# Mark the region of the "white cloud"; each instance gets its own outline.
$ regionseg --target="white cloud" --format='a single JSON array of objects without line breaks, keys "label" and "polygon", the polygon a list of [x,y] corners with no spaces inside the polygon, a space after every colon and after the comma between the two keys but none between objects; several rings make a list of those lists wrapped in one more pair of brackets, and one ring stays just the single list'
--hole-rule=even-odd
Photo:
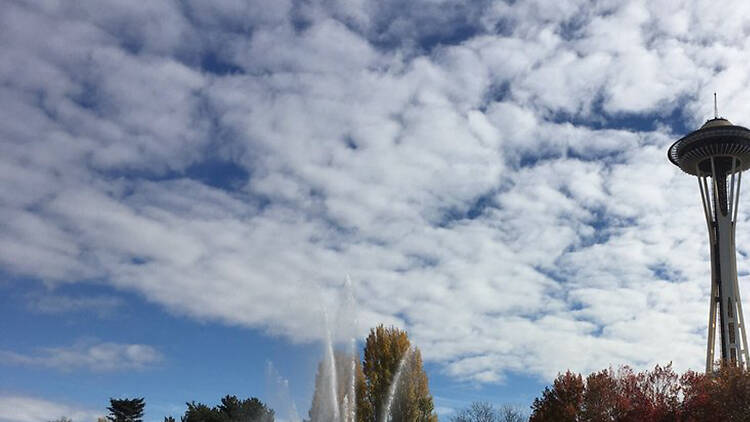
[{"label": "white cloud", "polygon": [[[0,133],[0,265],[4,270],[53,282],[99,278],[185,315],[259,327],[300,342],[323,336],[321,307],[334,307],[346,272],[354,278],[361,330],[381,321],[405,326],[426,357],[456,377],[495,382],[510,370],[550,378],[563,369],[591,370],[625,362],[639,366],[673,360],[678,368],[701,367],[708,298],[708,250],[695,182],[667,163],[665,149],[679,135],[666,125],[682,114],[690,126],[710,115],[710,94],[716,85],[728,117],[747,115],[745,64],[750,57],[742,14],[722,15],[721,29],[703,23],[719,17],[708,2],[688,2],[673,10],[645,2],[557,2],[554,9],[544,2],[458,6],[453,2],[388,2],[382,7],[363,2],[295,5],[284,1],[262,10],[232,1],[174,11],[171,6],[113,3],[113,8],[58,3],[39,7],[8,5],[0,30],[9,47],[0,51],[0,107],[7,117]],[[212,160],[231,163],[249,174],[227,189],[213,188],[190,173],[191,166]],[[78,366],[108,368],[91,348],[54,349]],[[65,365],[48,350],[36,355],[5,354],[6,359],[54,367]],[[224,74],[201,64],[208,50],[234,69]],[[135,366],[155,360],[146,348],[125,360]],[[101,356],[126,357],[128,345],[109,345]],[[739,249],[750,232],[750,225],[739,224]],[[393,20],[394,4],[403,11]],[[464,24],[461,35],[449,31]]]},{"label": "white cloud", "polygon": [[93,422],[103,415],[97,412],[79,407],[33,397],[13,395],[0,395],[0,422],[30,422],[51,421],[63,417],[71,418],[74,422]]},{"label": "white cloud", "polygon": [[0,350],[0,362],[13,365],[23,365],[45,367],[63,371],[72,371],[81,368],[93,371],[117,371],[139,369],[143,369],[158,363],[162,360],[162,355],[151,346],[140,344],[105,343],[92,344],[86,343],[81,343],[68,347],[56,347],[44,348],[35,353],[26,354],[5,350]]},{"label": "white cloud", "polygon": [[98,295],[100,296],[74,296],[55,294],[37,294],[27,297],[27,308],[38,313],[49,314],[58,314],[70,312],[92,312],[102,317],[110,315],[124,304],[123,300],[114,296]]}]

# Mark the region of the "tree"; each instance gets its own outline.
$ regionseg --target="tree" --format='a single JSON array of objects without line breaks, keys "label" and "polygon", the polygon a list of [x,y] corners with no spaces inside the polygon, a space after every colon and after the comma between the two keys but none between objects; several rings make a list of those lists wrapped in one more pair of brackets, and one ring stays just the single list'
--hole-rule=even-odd
[{"label": "tree", "polygon": [[112,422],[142,422],[143,413],[145,405],[144,398],[126,399],[116,399],[110,398],[110,405],[107,409],[109,412],[107,419]]},{"label": "tree", "polygon": [[472,402],[470,406],[461,410],[455,415],[450,418],[451,422],[499,422],[499,415],[495,408],[490,403],[481,401]]},{"label": "tree", "polygon": [[584,391],[581,409],[581,420],[585,422],[610,421],[617,420],[621,412],[618,391],[618,384],[611,370],[604,370],[589,375],[586,379],[586,387]]},{"label": "tree", "polygon": [[221,399],[221,404],[216,408],[225,421],[234,422],[274,422],[274,411],[268,408],[265,404],[255,397],[243,400],[239,400],[236,396],[230,396],[228,395]]},{"label": "tree", "polygon": [[530,418],[530,422],[578,422],[582,408],[584,393],[584,383],[581,375],[566,371],[566,374],[561,374],[554,380],[552,388],[546,387],[542,394],[542,398],[536,398],[532,405],[533,412]]},{"label": "tree", "polygon": [[703,373],[698,373],[689,371],[681,376],[680,381],[683,397],[681,408],[681,412],[686,422],[696,422],[710,420],[720,414],[722,407],[717,401],[717,383],[714,378]]},{"label": "tree", "polygon": [[370,331],[365,343],[363,367],[364,381],[362,387],[363,393],[358,400],[358,422],[372,422],[384,420],[390,390],[400,368],[403,373],[394,387],[394,396],[390,413],[390,420],[394,422],[406,421],[411,422],[436,422],[437,418],[428,385],[428,380],[423,368],[421,353],[416,347],[412,349],[406,333],[394,327],[386,328],[382,324]]},{"label": "tree", "polygon": [[674,372],[670,364],[665,366],[656,365],[651,371],[636,372],[625,365],[615,372],[611,369],[593,373],[586,377],[585,382],[580,375],[568,372],[557,377],[551,388],[547,387],[540,398],[534,400],[531,422],[556,421],[597,422],[602,421],[625,422],[694,422],[711,420],[730,421],[750,421],[750,372],[736,367],[722,368],[717,374],[707,375],[689,372],[680,377]]},{"label": "tree", "polygon": [[523,422],[528,419],[521,410],[513,406],[509,405],[503,405],[498,411],[498,422]]},{"label": "tree", "polygon": [[72,422],[72,419],[68,417],[64,416],[61,417],[56,419],[50,422]]},{"label": "tree", "polygon": [[224,422],[223,418],[216,408],[212,408],[202,403],[197,403],[193,402],[186,403],[187,409],[180,422]]},{"label": "tree", "polygon": [[176,422],[174,418],[175,417],[169,416],[164,418],[164,422]]},{"label": "tree", "polygon": [[181,419],[182,422],[274,422],[274,411],[270,409],[261,401],[255,397],[243,400],[241,400],[234,396],[228,395],[221,399],[221,403],[217,406],[211,408],[204,404],[192,402],[186,403],[187,409],[184,415]]},{"label": "tree", "polygon": [[713,401],[719,404],[717,411],[713,417],[713,420],[720,420],[730,422],[750,420],[750,371],[742,368],[730,365],[723,365],[713,379],[714,387],[710,390],[713,396]]},{"label": "tree", "polygon": [[450,418],[450,422],[522,422],[527,419],[518,408],[508,405],[504,405],[498,409],[488,402],[481,401],[471,402],[469,407],[461,410],[455,415]]}]

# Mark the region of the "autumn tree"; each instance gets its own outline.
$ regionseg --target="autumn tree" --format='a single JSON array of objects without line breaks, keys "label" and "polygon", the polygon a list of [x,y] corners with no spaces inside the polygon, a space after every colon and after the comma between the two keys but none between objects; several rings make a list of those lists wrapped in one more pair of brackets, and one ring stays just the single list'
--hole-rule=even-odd
[{"label": "autumn tree", "polygon": [[432,397],[429,390],[427,376],[423,368],[423,362],[421,357],[421,353],[418,349],[414,348],[404,356],[404,362],[402,368],[402,373],[393,391],[394,397],[390,410],[392,421],[437,421],[437,417],[434,413],[434,407]]},{"label": "autumn tree", "polygon": [[142,419],[145,405],[144,398],[126,399],[118,399],[110,398],[110,406],[106,409],[110,412],[107,418],[110,422],[142,422]]},{"label": "autumn tree", "polygon": [[365,343],[363,367],[364,382],[362,387],[363,393],[359,403],[357,418],[359,422],[373,422],[384,420],[380,418],[385,415],[390,390],[400,367],[402,372],[398,383],[394,385],[394,397],[390,413],[392,422],[436,422],[437,418],[428,385],[428,380],[424,370],[420,351],[416,348],[411,348],[407,333],[394,327],[387,328],[381,325],[370,331]]},{"label": "autumn tree", "polygon": [[714,377],[692,371],[688,371],[680,377],[683,398],[681,408],[681,412],[684,417],[684,422],[696,422],[710,420],[717,415],[723,410],[721,405],[717,400],[717,383]]},{"label": "autumn tree", "polygon": [[709,391],[713,399],[715,412],[712,420],[720,420],[730,422],[750,420],[750,370],[730,365],[723,365],[719,370],[712,378],[712,383]]},{"label": "autumn tree", "polygon": [[584,382],[580,374],[575,374],[567,370],[565,374],[561,374],[554,380],[552,388],[546,386],[541,398],[536,398],[532,405],[532,414],[529,422],[578,422],[582,410],[584,395]]},{"label": "autumn tree", "polygon": [[672,371],[671,363],[663,367],[658,365],[651,371],[636,373],[628,367],[622,367],[617,379],[621,400],[625,403],[621,408],[620,420],[627,421],[641,421],[645,422],[670,421],[679,419],[680,392],[681,388],[677,374]]},{"label": "autumn tree", "polygon": [[580,420],[584,422],[611,421],[618,420],[621,411],[619,399],[617,382],[611,370],[605,370],[588,375],[585,381],[586,388],[584,390],[581,406],[581,416]]},{"label": "autumn tree", "polygon": [[567,372],[558,376],[551,387],[545,388],[541,397],[535,399],[532,408],[531,422],[562,421],[589,422],[609,421],[618,422],[683,422],[722,421],[750,421],[750,371],[734,366],[724,366],[714,374],[705,374],[689,371],[680,377],[673,370],[670,364],[665,366],[656,365],[652,370],[639,372],[625,366],[616,371],[611,369],[593,373],[583,379],[580,375]]}]

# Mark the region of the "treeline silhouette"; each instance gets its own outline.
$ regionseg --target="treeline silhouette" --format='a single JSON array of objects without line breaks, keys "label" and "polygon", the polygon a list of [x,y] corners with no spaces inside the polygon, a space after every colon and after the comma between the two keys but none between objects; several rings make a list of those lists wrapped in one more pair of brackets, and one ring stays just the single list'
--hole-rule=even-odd
[{"label": "treeline silhouette", "polygon": [[[221,399],[220,404],[210,407],[202,403],[190,402],[186,404],[187,408],[184,414],[180,419],[181,422],[274,422],[274,411],[266,406],[262,401],[254,397],[242,400],[233,395],[228,395]],[[142,422],[145,404],[144,398],[126,399],[116,399],[110,398],[110,405],[107,409],[109,413],[106,418],[99,418],[99,422]],[[164,422],[177,422],[173,416],[164,417]],[[66,418],[62,418],[57,421],[71,421]]]}]

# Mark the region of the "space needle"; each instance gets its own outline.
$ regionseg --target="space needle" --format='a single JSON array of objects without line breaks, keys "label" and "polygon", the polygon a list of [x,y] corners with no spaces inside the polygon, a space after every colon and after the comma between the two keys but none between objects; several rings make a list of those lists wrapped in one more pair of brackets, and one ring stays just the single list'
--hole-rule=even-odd
[{"label": "space needle", "polygon": [[[735,240],[735,232],[738,210],[741,174],[750,167],[750,129],[735,125],[715,112],[715,116],[698,129],[674,142],[668,150],[668,159],[684,172],[697,177],[709,237],[711,266],[711,288],[709,310],[706,373],[714,372],[717,361],[745,368],[748,364],[748,346],[737,275]],[[719,328],[720,360],[715,355],[716,332]]]}]

